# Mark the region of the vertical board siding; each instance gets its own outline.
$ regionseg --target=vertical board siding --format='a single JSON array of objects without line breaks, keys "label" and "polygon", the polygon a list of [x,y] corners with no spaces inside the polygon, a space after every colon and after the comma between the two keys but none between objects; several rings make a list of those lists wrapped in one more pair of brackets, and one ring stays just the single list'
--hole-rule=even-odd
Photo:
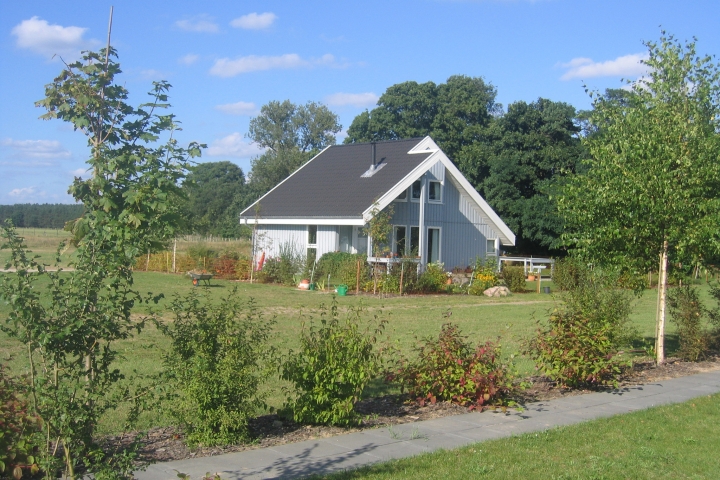
[{"label": "vertical board siding", "polygon": [[[426,227],[441,227],[441,245],[440,258],[448,271],[457,266],[463,267],[473,264],[478,256],[482,257],[486,256],[486,239],[491,238],[496,238],[496,234],[487,223],[479,210],[469,198],[461,194],[454,182],[444,178],[444,166],[439,164],[442,170],[436,169],[437,165],[431,170],[432,176],[439,180],[444,180],[443,191],[443,204],[426,203],[425,209]],[[393,202],[394,210],[392,225],[418,226],[419,222],[419,202]]]},{"label": "vertical board siding", "polygon": [[258,234],[257,247],[258,251],[265,251],[267,257],[275,257],[279,255],[281,246],[288,244],[294,246],[297,251],[304,254],[307,243],[307,226],[303,225],[263,225],[258,228]]},{"label": "vertical board siding", "polygon": [[319,259],[323,254],[339,250],[339,246],[338,227],[336,226],[318,225],[317,252],[317,258]]}]

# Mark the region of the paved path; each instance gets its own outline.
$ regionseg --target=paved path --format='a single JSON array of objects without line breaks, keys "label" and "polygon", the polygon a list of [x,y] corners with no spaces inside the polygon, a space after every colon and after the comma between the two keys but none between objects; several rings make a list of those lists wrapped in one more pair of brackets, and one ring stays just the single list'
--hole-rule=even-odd
[{"label": "paved path", "polygon": [[449,449],[481,441],[577,423],[592,419],[620,414],[664,404],[683,402],[699,396],[720,392],[720,369],[700,374],[625,388],[612,392],[587,394],[528,404],[525,411],[505,414],[488,411],[481,413],[471,413],[377,429],[284,445],[216,456],[182,460],[153,465],[144,472],[137,472],[136,477],[141,480],[177,480],[177,471],[191,475],[193,479],[200,479],[206,472],[219,473],[223,480],[240,479],[298,478],[313,474],[325,474],[383,461],[411,456],[439,449]]}]

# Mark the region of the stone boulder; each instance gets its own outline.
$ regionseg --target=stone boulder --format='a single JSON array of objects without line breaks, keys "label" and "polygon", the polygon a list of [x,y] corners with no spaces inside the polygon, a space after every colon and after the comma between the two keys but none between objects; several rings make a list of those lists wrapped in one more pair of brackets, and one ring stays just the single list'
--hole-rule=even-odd
[{"label": "stone boulder", "polygon": [[496,286],[487,289],[482,293],[486,296],[491,297],[504,297],[510,295],[510,291],[507,287],[503,286]]}]

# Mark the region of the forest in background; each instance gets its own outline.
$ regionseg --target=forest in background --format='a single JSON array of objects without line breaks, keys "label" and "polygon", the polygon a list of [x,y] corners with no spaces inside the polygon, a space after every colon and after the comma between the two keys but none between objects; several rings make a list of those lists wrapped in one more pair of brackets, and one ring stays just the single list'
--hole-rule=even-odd
[{"label": "forest in background", "polygon": [[27,228],[47,228],[60,229],[64,228],[66,222],[78,218],[83,214],[84,208],[82,204],[16,204],[12,205],[0,205],[0,222],[10,219],[16,227]]}]

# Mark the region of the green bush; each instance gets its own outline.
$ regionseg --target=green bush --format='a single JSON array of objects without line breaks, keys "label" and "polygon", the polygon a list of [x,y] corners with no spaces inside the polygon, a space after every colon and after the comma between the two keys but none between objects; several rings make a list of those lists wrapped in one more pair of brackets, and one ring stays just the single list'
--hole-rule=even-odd
[{"label": "green bush", "polygon": [[40,418],[33,414],[27,401],[21,396],[22,392],[27,390],[26,385],[18,379],[11,377],[7,374],[5,365],[0,364],[0,478],[20,478],[25,473],[36,474],[40,470],[35,460],[36,450],[32,442],[42,440],[39,435],[41,428]]},{"label": "green bush", "polygon": [[679,342],[679,348],[675,355],[681,358],[691,361],[697,361],[707,353],[710,341],[710,334],[703,325],[706,310],[701,302],[696,287],[686,286],[670,289],[668,293],[668,305],[671,318],[676,325]]},{"label": "green bush", "polygon": [[617,276],[605,275],[600,272],[580,272],[580,281],[572,286],[555,307],[546,323],[540,325],[536,335],[527,345],[527,351],[534,359],[540,371],[563,386],[617,385],[617,377],[629,362],[621,360],[619,352],[622,346],[629,345],[636,335],[629,322],[630,308],[630,293],[615,288]]},{"label": "green bush", "polygon": [[566,291],[571,290],[577,286],[587,281],[586,277],[590,274],[590,270],[578,259],[570,257],[566,257],[555,262],[553,269],[552,281],[557,288],[562,291]]},{"label": "green bush", "polygon": [[176,319],[170,324],[159,324],[160,330],[170,338],[172,347],[165,360],[168,378],[173,382],[179,394],[172,413],[185,430],[189,445],[217,445],[232,444],[248,439],[248,421],[263,404],[258,389],[263,377],[263,359],[269,354],[268,340],[274,322],[263,319],[252,300],[243,305],[237,297],[237,287],[217,304],[201,301],[201,296],[194,290],[185,298],[176,297],[170,307]]},{"label": "green bush", "polygon": [[[300,423],[339,425],[355,425],[359,423],[359,417],[353,408],[360,397],[365,387],[381,369],[381,355],[374,347],[387,322],[376,319],[366,322],[361,321],[366,312],[360,307],[351,311],[344,322],[339,319],[337,301],[334,297],[329,311],[322,305],[319,325],[311,321],[308,328],[303,322],[300,351],[289,352],[280,369],[282,378],[292,383],[293,387],[287,399],[286,412],[291,413],[294,420]],[[366,324],[363,329],[361,322]]]},{"label": "green bush", "polygon": [[516,375],[511,359],[506,363],[501,360],[501,348],[499,343],[489,342],[479,344],[475,347],[461,334],[458,326],[449,323],[443,325],[438,338],[425,338],[417,348],[417,358],[412,361],[402,360],[399,367],[385,375],[387,381],[396,382],[414,398],[423,405],[427,402],[448,401],[475,409],[485,405],[500,404],[508,405],[507,397],[520,387],[515,381]]},{"label": "green bush", "polygon": [[365,254],[354,254],[342,252],[329,252],[321,256],[316,265],[315,279],[327,281],[329,275],[333,285],[344,284],[351,290],[355,289],[357,282],[357,262],[361,261],[361,273],[360,271],[361,284],[369,275],[369,268],[366,261],[367,257]]},{"label": "green bush", "polygon": [[474,295],[482,295],[486,289],[499,285],[499,279],[494,262],[485,262],[480,256],[476,261],[475,269],[473,274],[472,283],[468,289],[468,293]]},{"label": "green bush", "polygon": [[278,256],[267,258],[259,276],[262,281],[266,283],[280,283],[287,286],[292,286],[296,284],[295,276],[303,273],[307,271],[307,260],[305,255],[294,245],[290,243],[280,245]]},{"label": "green bush", "polygon": [[439,262],[428,264],[424,272],[419,276],[414,290],[420,293],[434,293],[445,289],[448,277],[444,269],[444,265]]},{"label": "green bush", "polygon": [[501,273],[502,279],[509,290],[514,293],[521,293],[525,291],[526,287],[526,280],[523,267],[509,266],[504,266]]}]

